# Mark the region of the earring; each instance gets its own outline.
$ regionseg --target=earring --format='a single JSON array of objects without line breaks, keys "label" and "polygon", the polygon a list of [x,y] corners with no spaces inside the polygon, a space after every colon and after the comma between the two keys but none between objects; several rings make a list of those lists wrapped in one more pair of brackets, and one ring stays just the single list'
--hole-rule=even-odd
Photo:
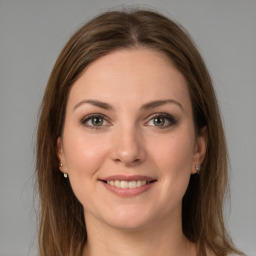
[{"label": "earring", "polygon": [[201,166],[200,165],[196,165],[195,168],[197,170],[197,174],[200,174],[201,168]]},{"label": "earring", "polygon": [[[63,174],[65,179],[66,178],[68,177],[68,174],[66,173]],[[63,167],[63,164],[61,163],[60,162],[59,167]]]}]

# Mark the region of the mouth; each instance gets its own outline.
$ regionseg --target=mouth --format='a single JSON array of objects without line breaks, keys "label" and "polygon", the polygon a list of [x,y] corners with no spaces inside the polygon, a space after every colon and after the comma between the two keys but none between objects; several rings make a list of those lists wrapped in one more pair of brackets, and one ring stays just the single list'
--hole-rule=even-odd
[{"label": "mouth", "polygon": [[112,192],[118,195],[123,197],[123,196],[127,197],[136,196],[146,191],[150,188],[151,188],[153,184],[157,182],[157,179],[152,178],[144,176],[137,176],[139,175],[133,176],[127,176],[119,175],[117,176],[111,176],[103,179],[99,179],[99,181],[103,183],[104,186]]},{"label": "mouth", "polygon": [[103,182],[111,186],[119,188],[138,188],[142,186],[148,185],[148,184],[156,182],[156,180],[147,181],[145,180],[134,180],[130,181],[122,180],[109,180],[111,181],[104,180],[100,180]]}]

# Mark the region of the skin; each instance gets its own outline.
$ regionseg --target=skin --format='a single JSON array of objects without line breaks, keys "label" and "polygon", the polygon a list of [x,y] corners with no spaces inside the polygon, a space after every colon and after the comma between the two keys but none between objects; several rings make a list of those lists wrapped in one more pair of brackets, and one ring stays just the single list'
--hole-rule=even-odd
[{"label": "skin", "polygon": [[[191,175],[196,173],[195,165],[200,165],[204,159],[207,141],[207,133],[205,129],[196,134],[192,114],[192,108],[185,78],[175,67],[171,61],[163,54],[152,50],[139,48],[116,51],[98,59],[89,65],[72,87],[68,99],[63,132],[57,141],[58,158],[63,165],[60,169],[63,173],[67,173],[74,193],[83,206],[88,236],[83,255],[141,255],[196,255],[195,245],[188,242],[182,232],[181,214],[182,198],[186,190]],[[140,175],[152,177],[156,180],[148,190],[136,196],[128,197],[117,195],[108,190],[100,180],[112,175]],[[164,100],[172,101],[145,109],[147,103]],[[99,127],[87,116],[100,113],[103,119],[97,119]],[[111,107],[107,109],[103,105],[97,106],[87,100],[92,100],[106,103]],[[164,116],[158,116],[163,113],[172,116],[170,120]]]}]

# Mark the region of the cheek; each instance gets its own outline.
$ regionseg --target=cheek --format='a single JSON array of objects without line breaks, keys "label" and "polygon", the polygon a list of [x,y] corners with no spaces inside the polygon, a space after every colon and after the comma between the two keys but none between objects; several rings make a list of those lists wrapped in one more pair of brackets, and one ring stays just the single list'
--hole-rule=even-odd
[{"label": "cheek", "polygon": [[159,202],[165,201],[165,207],[160,209],[163,216],[169,216],[169,214],[180,207],[190,179],[191,173],[191,169],[193,157],[193,153],[194,139],[193,134],[188,130],[185,132],[178,132],[172,135],[167,135],[160,138],[159,137],[154,140],[151,140],[150,144],[152,160],[154,167],[157,171],[159,175],[159,180],[161,187],[157,195]]},{"label": "cheek", "polygon": [[72,176],[91,176],[95,174],[95,173],[100,167],[107,154],[108,149],[107,148],[108,143],[102,143],[100,136],[88,135],[82,132],[75,132],[70,131],[64,136],[65,140],[63,141],[65,158],[66,164],[68,169],[68,173]]},{"label": "cheek", "polygon": [[63,142],[64,148],[65,160],[66,164],[70,182],[72,189],[77,198],[86,210],[88,205],[94,205],[94,201],[90,195],[93,194],[97,194],[97,187],[98,171],[102,166],[107,156],[108,149],[107,148],[107,143],[102,144],[102,138],[97,137],[92,135],[86,135],[83,131],[78,132],[69,130],[69,132],[65,134]]},{"label": "cheek", "polygon": [[[160,179],[162,180],[164,188],[161,193],[160,198],[171,198],[169,208],[165,210],[167,211],[174,206],[172,205],[179,205],[184,195],[188,185],[190,179],[193,160],[194,144],[194,134],[189,129],[185,128],[174,134],[173,135],[169,135],[154,143],[151,148],[153,150],[152,154],[154,163],[160,175]],[[158,145],[158,147],[154,146],[154,145]]]},{"label": "cheek", "polygon": [[175,136],[170,136],[166,138],[162,138],[162,140],[157,142],[153,142],[151,147],[153,151],[152,155],[154,155],[155,162],[157,162],[161,170],[168,170],[173,172],[177,174],[184,172],[188,172],[190,174],[193,159],[194,143],[194,139],[193,135],[189,132],[183,132],[185,133],[180,133],[173,135]]}]

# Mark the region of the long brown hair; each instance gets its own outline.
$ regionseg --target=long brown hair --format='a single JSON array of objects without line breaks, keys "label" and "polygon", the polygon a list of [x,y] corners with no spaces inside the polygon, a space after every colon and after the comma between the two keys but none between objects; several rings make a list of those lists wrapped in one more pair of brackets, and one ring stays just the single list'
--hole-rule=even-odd
[{"label": "long brown hair", "polygon": [[79,77],[87,65],[98,58],[115,50],[126,48],[136,48],[143,47],[162,52],[169,57],[186,79],[193,109],[195,126],[197,130],[207,126],[208,132],[208,144],[207,151],[200,175],[192,175],[185,195],[183,199],[182,220],[183,232],[188,239],[197,244],[199,255],[203,256],[209,250],[220,256],[225,256],[231,253],[243,255],[234,246],[226,231],[223,218],[223,202],[228,180],[227,167],[227,153],[226,144],[218,107],[210,76],[204,63],[193,42],[183,28],[171,20],[153,11],[138,10],[130,11],[115,11],[102,14],[87,23],[72,36],[60,54],[53,69],[48,82],[42,104],[37,137],[37,173],[39,194],[41,202],[39,230],[39,244],[40,256],[81,256],[82,250],[87,238],[82,206],[73,193],[69,182],[65,180],[58,167],[58,160],[56,154],[56,145],[57,137],[61,135],[65,114],[67,100],[71,86]]}]

